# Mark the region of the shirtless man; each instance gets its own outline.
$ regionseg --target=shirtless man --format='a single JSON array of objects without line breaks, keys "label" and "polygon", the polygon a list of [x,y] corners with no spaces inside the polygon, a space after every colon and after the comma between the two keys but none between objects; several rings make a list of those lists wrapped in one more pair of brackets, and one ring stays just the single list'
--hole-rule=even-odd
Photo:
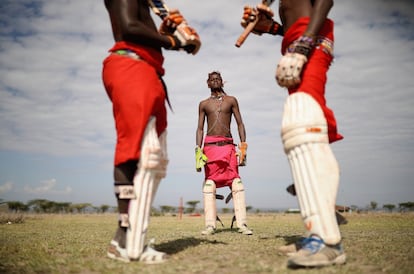
[{"label": "shirtless man", "polygon": [[[165,253],[154,250],[150,245],[144,246],[145,237],[149,222],[150,208],[160,181],[166,174],[167,163],[166,138],[167,116],[165,101],[167,97],[166,87],[161,78],[164,73],[162,49],[177,50],[183,49],[188,53],[196,53],[201,44],[197,34],[187,23],[177,9],[171,12],[163,21],[158,32],[150,13],[149,0],[105,0],[104,3],[109,15],[115,42],[104,61],[102,75],[103,81],[107,94],[113,105],[113,113],[115,121],[117,138],[114,161],[114,190],[118,205],[119,214],[118,227],[109,247],[107,255],[111,258],[127,262],[137,259],[146,263],[156,263],[163,262],[167,257]],[[187,35],[183,35],[182,29],[187,31]]]},{"label": "shirtless man", "polygon": [[[204,214],[205,212],[205,228],[202,232],[203,235],[207,235],[214,234],[216,229],[216,188],[226,187],[227,185],[231,189],[238,232],[244,235],[252,235],[252,231],[247,227],[246,216],[246,208],[244,187],[239,175],[238,169],[238,165],[243,166],[246,164],[246,152],[247,148],[245,127],[240,113],[237,98],[227,95],[223,89],[223,82],[220,72],[214,71],[208,74],[207,84],[211,91],[210,97],[200,102],[199,107],[199,112],[198,125],[196,133],[196,169],[199,173],[204,165],[205,172],[205,180],[203,184]],[[237,159],[236,151],[231,132],[231,121],[233,114],[237,124],[240,141],[239,150],[239,159]],[[207,131],[204,141],[204,147],[202,150],[204,131],[204,124],[206,119],[207,121]]]},{"label": "shirtless man", "polygon": [[242,23],[245,27],[255,16],[259,16],[259,21],[253,33],[263,33],[282,34],[279,30],[283,27],[282,56],[276,70],[276,80],[280,86],[287,88],[289,95],[286,101],[284,109],[281,133],[284,149],[289,161],[307,237],[288,260],[288,267],[314,267],[345,263],[346,257],[341,244],[341,236],[335,214],[335,205],[339,182],[339,166],[329,144],[343,138],[337,131],[336,121],[333,112],[326,106],[325,93],[326,75],[333,58],[333,21],[327,18],[329,12],[333,5],[333,0],[279,0],[279,12],[282,26],[273,20],[273,12],[270,8],[260,4],[255,8],[245,7]]}]

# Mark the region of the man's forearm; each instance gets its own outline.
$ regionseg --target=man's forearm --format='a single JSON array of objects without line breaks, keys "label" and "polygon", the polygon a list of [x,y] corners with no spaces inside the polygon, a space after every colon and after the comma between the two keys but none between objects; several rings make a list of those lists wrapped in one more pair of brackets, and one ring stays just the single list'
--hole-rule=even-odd
[{"label": "man's forearm", "polygon": [[203,130],[197,129],[196,136],[196,146],[197,146],[201,147],[202,145],[203,140],[202,139],[204,133]]},{"label": "man's forearm", "polygon": [[245,129],[244,124],[242,124],[238,126],[238,130],[239,134],[240,142],[246,142],[246,133]]},{"label": "man's forearm", "polygon": [[333,0],[315,0],[315,2],[312,10],[311,19],[306,31],[305,34],[311,36],[317,36],[324,23],[333,5]]}]

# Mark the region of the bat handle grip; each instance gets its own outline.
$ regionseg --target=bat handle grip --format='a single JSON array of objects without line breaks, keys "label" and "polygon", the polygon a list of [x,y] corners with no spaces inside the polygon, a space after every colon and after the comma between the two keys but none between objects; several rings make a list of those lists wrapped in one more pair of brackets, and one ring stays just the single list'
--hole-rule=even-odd
[{"label": "bat handle grip", "polygon": [[247,38],[250,33],[254,28],[256,25],[258,21],[258,17],[256,17],[256,19],[248,24],[242,34],[240,35],[235,44],[236,47],[240,47],[244,42]]}]

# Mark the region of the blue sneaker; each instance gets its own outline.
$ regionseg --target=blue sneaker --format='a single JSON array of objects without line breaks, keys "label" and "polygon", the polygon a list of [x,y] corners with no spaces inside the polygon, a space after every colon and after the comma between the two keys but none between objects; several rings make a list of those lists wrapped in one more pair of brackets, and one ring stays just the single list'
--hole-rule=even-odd
[{"label": "blue sneaker", "polygon": [[346,261],[346,256],[344,252],[341,244],[331,245],[326,245],[322,239],[316,236],[312,236],[304,239],[302,243],[302,247],[299,251],[289,258],[288,263],[288,267],[316,267],[332,265],[337,264],[344,264]]}]

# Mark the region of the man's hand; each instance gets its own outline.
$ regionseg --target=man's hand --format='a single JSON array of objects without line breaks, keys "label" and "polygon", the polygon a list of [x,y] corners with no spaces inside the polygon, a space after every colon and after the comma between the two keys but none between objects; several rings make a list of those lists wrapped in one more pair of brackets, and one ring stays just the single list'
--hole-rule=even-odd
[{"label": "man's hand", "polygon": [[301,81],[300,77],[304,66],[308,60],[308,56],[309,56],[313,48],[314,44],[314,38],[307,36],[302,36],[289,46],[286,53],[284,55],[277,66],[276,75],[276,79],[278,84],[283,87],[290,88],[297,86]]},{"label": "man's hand", "polygon": [[278,34],[283,36],[283,32],[280,24],[279,24],[273,20],[274,13],[271,8],[263,4],[259,4],[254,8],[250,6],[245,6],[243,14],[241,21],[241,25],[244,29],[250,22],[254,22],[256,19],[258,20],[252,32],[257,35],[261,35],[264,33],[269,33],[274,35]]},{"label": "man's hand", "polygon": [[241,142],[238,147],[239,147],[239,166],[246,166],[247,158],[247,150],[248,146],[246,142]]},{"label": "man's hand", "polygon": [[180,14],[179,10],[173,9],[175,10],[171,10],[168,14],[163,20],[160,26],[159,32],[162,34],[173,34],[175,31],[178,25],[180,25],[185,20],[181,13]]},{"label": "man's hand", "polygon": [[159,30],[160,34],[166,35],[170,38],[172,46],[169,49],[174,50],[184,49],[188,53],[196,54],[201,46],[201,42],[198,33],[191,27],[187,23],[187,22],[178,10],[172,10],[167,17],[165,17],[161,25]]},{"label": "man's hand", "polygon": [[203,153],[202,149],[198,146],[196,146],[195,151],[196,169],[197,172],[201,172],[201,170],[207,162],[208,160],[207,156]]},{"label": "man's hand", "polygon": [[188,53],[195,55],[198,51],[201,46],[201,43],[200,38],[197,32],[193,28],[188,25],[186,21],[183,21],[182,23],[178,25],[176,30],[173,34],[173,36],[177,38],[180,42],[180,47],[181,47]]}]

